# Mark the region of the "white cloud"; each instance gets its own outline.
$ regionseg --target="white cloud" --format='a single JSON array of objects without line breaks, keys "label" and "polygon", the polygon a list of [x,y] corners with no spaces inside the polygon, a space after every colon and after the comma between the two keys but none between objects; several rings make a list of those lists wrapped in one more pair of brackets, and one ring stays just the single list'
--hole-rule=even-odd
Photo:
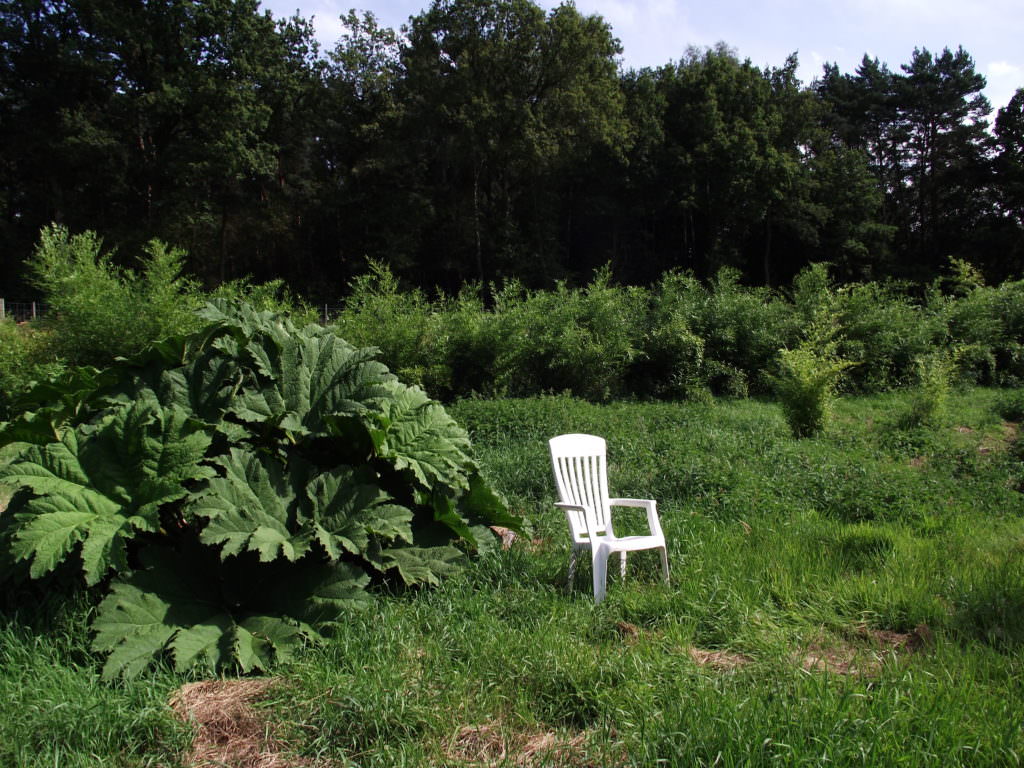
[{"label": "white cloud", "polygon": [[640,4],[633,3],[620,0],[600,0],[593,4],[593,11],[601,15],[613,28],[626,27],[633,27],[636,23]]},{"label": "white cloud", "polygon": [[947,21],[964,18],[969,18],[985,14],[984,6],[1000,6],[1004,4],[1001,0],[977,0],[972,3],[966,3],[961,0],[851,0],[848,5],[877,17],[900,18],[909,18],[927,22],[940,20]]},{"label": "white cloud", "polygon": [[993,61],[988,64],[987,69],[987,74],[989,78],[998,79],[1013,77],[1020,78],[1024,72],[1021,67],[1006,61]]},{"label": "white cloud", "polygon": [[1004,60],[990,61],[986,68],[987,85],[985,92],[991,103],[994,110],[1001,108],[1009,102],[1018,88],[1024,87],[1024,67]]}]

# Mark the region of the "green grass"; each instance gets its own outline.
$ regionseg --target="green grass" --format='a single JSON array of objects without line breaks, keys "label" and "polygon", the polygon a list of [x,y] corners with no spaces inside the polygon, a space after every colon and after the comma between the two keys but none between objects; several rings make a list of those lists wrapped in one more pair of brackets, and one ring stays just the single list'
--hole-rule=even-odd
[{"label": "green grass", "polygon": [[[176,765],[190,742],[189,730],[174,718],[167,704],[170,694],[181,682],[167,672],[155,673],[129,683],[101,684],[98,664],[89,650],[85,618],[91,608],[79,600],[69,605],[55,599],[42,599],[30,612],[11,610],[0,614],[0,766],[58,766],[68,768],[106,765],[131,767]],[[24,605],[39,598],[36,594],[20,600]],[[7,603],[19,602],[18,596],[7,595]]]},{"label": "green grass", "polygon": [[[300,754],[346,765],[375,766],[512,765],[525,753],[535,765],[749,766],[800,765],[1014,766],[1024,761],[1024,511],[1022,451],[997,411],[1006,393],[980,389],[951,395],[946,423],[913,430],[899,428],[907,394],[841,399],[830,430],[818,439],[793,440],[778,405],[754,400],[718,401],[714,405],[613,403],[602,407],[562,397],[458,403],[449,410],[467,427],[490,478],[529,522],[531,542],[477,563],[436,590],[388,597],[349,619],[327,646],[308,650],[275,672],[283,681],[261,706],[281,737]],[[164,671],[131,683],[103,685],[85,648],[84,606],[44,620],[8,613],[0,625],[0,765],[172,764],[189,736],[163,705],[180,679]],[[611,577],[607,601],[594,608],[585,566],[571,590],[565,583],[568,548],[564,520],[554,508],[546,439],[568,431],[596,432],[608,438],[612,494],[656,498],[670,546],[672,584],[662,585],[653,553],[637,554],[625,582]],[[932,641],[914,653],[875,646],[872,631],[910,632],[924,624]],[[805,667],[808,651],[833,652],[865,670],[858,676]],[[746,663],[728,670],[695,663],[690,648],[742,655]]]}]

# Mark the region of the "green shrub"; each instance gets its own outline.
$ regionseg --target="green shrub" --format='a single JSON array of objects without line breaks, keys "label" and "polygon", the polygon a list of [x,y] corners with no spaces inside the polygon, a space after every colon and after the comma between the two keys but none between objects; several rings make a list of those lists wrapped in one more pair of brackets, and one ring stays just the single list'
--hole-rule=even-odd
[{"label": "green shrub", "polygon": [[628,371],[630,392],[660,398],[704,399],[708,395],[706,370],[704,364],[704,340],[693,330],[695,307],[703,300],[704,291],[694,276],[675,272],[668,272],[648,295],[646,330],[639,342],[639,353],[634,359]]},{"label": "green shrub", "polygon": [[831,313],[834,305],[834,294],[828,274],[828,265],[821,263],[813,263],[802,270],[794,277],[792,285],[792,297],[794,308],[802,325],[808,328],[819,317],[824,313]]},{"label": "green shrub", "polygon": [[943,307],[950,343],[956,351],[956,363],[960,377],[972,383],[1018,386],[1024,384],[1024,280],[993,287],[975,285],[961,296],[948,299]]},{"label": "green shrub", "polygon": [[645,296],[641,289],[620,288],[611,284],[610,271],[605,267],[584,289],[573,289],[560,282],[554,291],[526,292],[514,281],[495,293],[498,353],[495,359],[495,379],[502,390],[514,396],[551,392],[567,392],[597,402],[624,393],[626,371],[637,355],[645,309]]},{"label": "green shrub", "polygon": [[788,424],[794,436],[798,438],[812,436],[823,432],[830,418],[837,385],[844,372],[855,364],[837,357],[834,321],[830,318],[818,319],[813,322],[806,339],[795,349],[783,349],[779,351],[778,371],[771,379]]},{"label": "green shrub", "polygon": [[910,429],[928,426],[934,427],[942,424],[946,416],[947,407],[951,391],[951,380],[953,369],[953,362],[946,353],[937,352],[927,356],[918,358],[916,362],[917,376],[917,386],[912,392],[908,405],[898,417],[897,423],[901,428]]},{"label": "green shrub", "polygon": [[219,300],[202,311],[206,326],[194,335],[177,337],[92,377],[93,388],[83,387],[88,371],[36,391],[59,395],[59,400],[43,399],[0,433],[0,444],[30,441],[0,472],[0,485],[18,491],[0,522],[0,586],[19,579],[46,580],[57,574],[106,594],[93,620],[94,649],[108,653],[104,676],[139,674],[154,658],[169,654],[176,667],[263,669],[290,656],[300,643],[319,641],[322,633],[366,601],[370,580],[404,586],[433,584],[457,568],[465,550],[487,549],[495,543],[487,524],[519,525],[481,478],[464,431],[420,389],[402,384],[380,363],[317,324],[299,328],[284,317]]},{"label": "green shrub", "polygon": [[996,413],[1002,418],[1008,421],[1017,422],[1024,421],[1024,390],[1019,389],[1003,393],[996,402],[995,407]]},{"label": "green shrub", "polygon": [[919,377],[918,362],[946,348],[960,379],[1011,385],[1024,380],[1024,281],[991,288],[960,280],[956,295],[942,295],[935,285],[924,302],[909,295],[905,285],[869,283],[832,287],[825,264],[812,264],[794,278],[790,300],[766,288],[741,286],[738,271],[724,268],[708,286],[687,273],[667,272],[653,289],[612,285],[609,269],[601,270],[590,285],[577,289],[560,283],[551,291],[530,291],[514,280],[498,288],[466,284],[457,296],[430,300],[421,290],[403,290],[387,267],[373,263],[369,273],[356,279],[337,326],[345,337],[380,348],[385,363],[446,399],[476,394],[527,396],[547,392],[569,392],[596,402],[620,395],[665,398],[706,399],[709,392],[740,397],[767,390],[780,348],[795,349],[817,317],[835,317],[835,355],[858,365],[843,382],[852,391],[875,392],[916,385]]},{"label": "green shrub", "polygon": [[334,327],[341,336],[360,346],[372,346],[379,350],[382,361],[404,379],[419,385],[447,380],[448,374],[440,368],[444,365],[432,336],[434,308],[420,289],[403,290],[387,265],[371,261],[369,272],[354,279],[349,286],[350,292],[342,312],[334,321]]},{"label": "green shrub", "polygon": [[435,376],[426,382],[429,387],[445,399],[474,395],[497,395],[503,392],[495,381],[496,361],[504,340],[498,315],[485,309],[480,285],[469,284],[463,287],[455,298],[442,296],[432,317],[434,326],[431,333],[444,366],[435,369]]},{"label": "green shrub", "polygon": [[839,328],[838,353],[842,358],[858,363],[848,380],[854,390],[864,392],[879,392],[913,384],[917,375],[916,360],[933,352],[943,340],[946,326],[940,313],[928,310],[902,294],[896,286],[873,283],[847,285],[836,290],[834,305]]},{"label": "green shrub", "polygon": [[181,276],[184,253],[154,240],[145,247],[138,272],[120,269],[112,263],[110,254],[103,254],[100,239],[92,231],[72,236],[65,227],[55,225],[42,229],[39,242],[27,263],[30,282],[42,291],[51,311],[47,322],[54,332],[52,340],[56,353],[71,364],[106,365],[116,357],[136,354],[154,341],[196,329],[199,324],[195,311],[199,305],[199,297],[194,284]]},{"label": "green shrub", "polygon": [[799,322],[790,303],[763,287],[746,288],[739,284],[739,271],[725,267],[718,274],[695,311],[693,330],[703,340],[707,383],[718,393],[743,396],[748,389],[763,390],[766,382],[764,375],[772,368],[779,348],[794,345],[799,337]]},{"label": "green shrub", "polygon": [[0,320],[0,420],[10,417],[10,406],[12,398],[27,389],[31,383],[57,375],[63,368],[63,363],[54,352],[51,332],[42,328],[37,324],[19,324],[9,319]]}]

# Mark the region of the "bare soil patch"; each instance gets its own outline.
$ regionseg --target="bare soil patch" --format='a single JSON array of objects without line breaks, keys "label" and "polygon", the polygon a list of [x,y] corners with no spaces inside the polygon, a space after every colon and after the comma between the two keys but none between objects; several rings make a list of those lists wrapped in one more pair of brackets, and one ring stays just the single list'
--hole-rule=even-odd
[{"label": "bare soil patch", "polygon": [[170,706],[180,718],[194,725],[195,734],[190,752],[183,757],[183,764],[195,768],[310,768],[315,765],[325,767],[324,763],[313,763],[290,754],[273,733],[273,726],[251,705],[265,695],[267,691],[281,681],[271,678],[257,679],[203,681],[184,685],[170,698]]}]

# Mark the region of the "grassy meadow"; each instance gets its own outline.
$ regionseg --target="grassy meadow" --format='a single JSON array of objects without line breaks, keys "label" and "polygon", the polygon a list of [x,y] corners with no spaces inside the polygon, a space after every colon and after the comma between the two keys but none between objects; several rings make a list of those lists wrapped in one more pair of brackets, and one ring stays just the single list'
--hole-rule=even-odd
[{"label": "grassy meadow", "polygon": [[[506,551],[481,560],[434,590],[387,595],[348,621],[325,647],[310,648],[275,671],[274,683],[254,705],[283,765],[388,766],[738,766],[801,765],[1014,766],[1024,761],[1024,441],[1017,441],[1017,412],[1007,391],[977,388],[952,393],[945,418],[931,427],[905,427],[912,392],[842,398],[829,431],[813,439],[794,440],[777,404],[755,399],[673,404],[589,403],[563,396],[457,402],[448,409],[469,432],[489,477],[532,528]],[[91,606],[8,594],[0,618],[0,766],[176,765],[186,761],[194,729],[177,721],[166,702],[187,679],[163,669],[127,683],[103,684],[84,629]],[[569,548],[565,522],[556,509],[545,440],[566,431],[594,432],[608,438],[612,495],[656,498],[670,549],[671,585],[660,583],[656,554],[634,555],[625,582],[612,572],[607,601],[595,608],[585,565],[571,588],[565,582]],[[640,524],[624,508],[618,528]]]}]

